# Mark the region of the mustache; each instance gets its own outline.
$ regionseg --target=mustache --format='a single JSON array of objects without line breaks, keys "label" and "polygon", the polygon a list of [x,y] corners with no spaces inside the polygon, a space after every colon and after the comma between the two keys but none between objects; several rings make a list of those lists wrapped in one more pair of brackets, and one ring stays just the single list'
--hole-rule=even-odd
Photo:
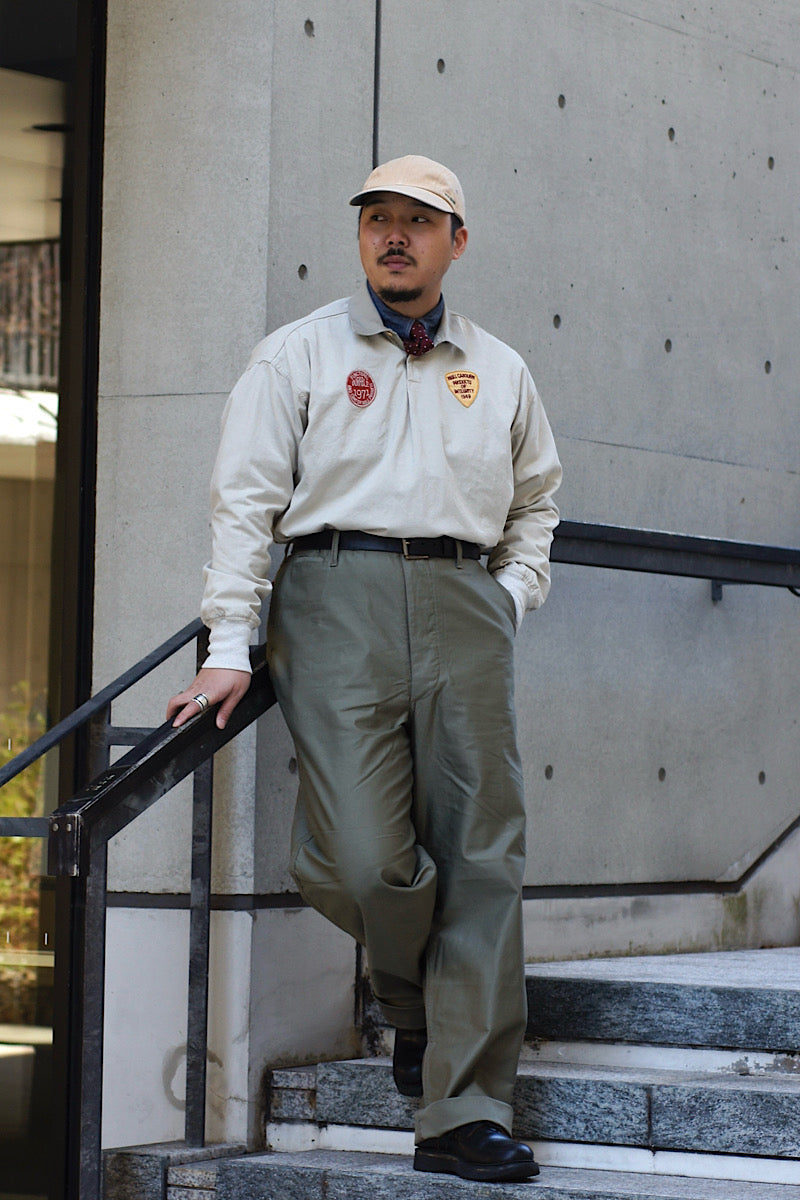
[{"label": "mustache", "polygon": [[383,264],[388,258],[401,259],[410,265],[416,265],[415,261],[413,257],[400,250],[393,249],[389,249],[382,255],[377,260],[379,264]]}]

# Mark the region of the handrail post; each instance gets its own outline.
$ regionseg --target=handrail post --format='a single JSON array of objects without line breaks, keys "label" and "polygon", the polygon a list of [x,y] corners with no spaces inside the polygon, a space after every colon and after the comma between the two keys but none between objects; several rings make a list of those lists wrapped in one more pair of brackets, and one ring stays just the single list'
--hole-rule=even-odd
[{"label": "handrail post", "polygon": [[[213,797],[213,756],[196,767],[193,776],[193,802],[190,913],[190,944],[188,985],[185,1138],[187,1146],[199,1148],[205,1146],[205,1127],[208,1027],[208,995]],[[197,635],[196,665],[199,670],[208,653],[208,630],[204,626]]]},{"label": "handrail post", "polygon": [[205,1117],[208,1023],[208,979],[210,936],[210,910],[213,786],[213,758],[209,758],[194,771],[193,791],[192,862],[190,908],[190,936],[187,1031],[185,1139],[188,1146],[199,1147],[205,1146]]},{"label": "handrail post", "polygon": [[100,1200],[102,1193],[102,1156],[101,1147],[107,862],[107,846],[104,842],[92,848],[88,873],[72,877],[60,876],[57,881],[56,936],[54,979],[54,1064],[56,1104],[62,1106],[56,1124],[57,1152],[54,1158],[54,1196],[70,1200]]},{"label": "handrail post", "polygon": [[87,723],[88,727],[87,738],[87,754],[88,766],[87,775],[89,779],[95,778],[106,769],[110,761],[110,747],[108,737],[108,732],[111,721],[111,701],[104,708],[90,717]]}]

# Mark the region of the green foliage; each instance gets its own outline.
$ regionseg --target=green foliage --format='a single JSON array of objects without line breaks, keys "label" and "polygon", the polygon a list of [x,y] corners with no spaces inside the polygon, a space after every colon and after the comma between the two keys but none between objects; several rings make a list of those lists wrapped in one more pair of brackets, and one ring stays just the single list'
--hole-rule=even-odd
[{"label": "green foliage", "polygon": [[[41,850],[38,839],[22,838],[1,838],[0,846],[0,949],[36,949],[38,940],[39,858]],[[40,735],[44,728],[44,715],[31,704],[29,685],[22,683],[14,689],[13,697],[6,709],[0,712],[0,767],[6,763]],[[41,789],[43,760],[39,761],[0,789],[0,815],[8,817],[26,817],[38,815],[42,809]]]}]

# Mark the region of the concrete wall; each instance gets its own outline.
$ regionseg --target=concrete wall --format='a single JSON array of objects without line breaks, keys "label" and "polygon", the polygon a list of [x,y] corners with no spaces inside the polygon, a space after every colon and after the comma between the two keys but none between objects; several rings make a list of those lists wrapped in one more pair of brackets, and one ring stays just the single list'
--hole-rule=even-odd
[{"label": "concrete wall", "polygon": [[[382,0],[378,157],[419,150],[450,163],[462,177],[467,196],[470,249],[447,278],[447,298],[524,353],[543,394],[565,463],[564,517],[797,545],[798,477],[794,456],[797,390],[798,80],[800,36],[791,1],[716,5],[631,0],[623,7],[566,0],[461,4]],[[372,165],[375,11],[371,1],[195,3],[110,0],[103,252],[95,678],[98,687],[196,614],[208,543],[207,486],[223,399],[263,332],[353,288],[359,279],[354,216],[345,201]],[[729,587],[715,606],[707,583],[556,566],[550,602],[527,620],[518,641],[518,705],[530,809],[528,946],[531,957],[796,941],[799,929],[791,843],[735,898],[693,891],[693,881],[735,880],[796,815],[797,599],[784,592]],[[213,1135],[256,1138],[258,1084],[265,1065],[352,1049],[353,945],[309,913],[259,906],[290,887],[285,858],[294,787],[291,741],[275,711],[226,755],[218,768],[214,891],[240,898],[240,910],[214,915]],[[106,1144],[179,1136],[185,921],[179,912],[136,909],[134,899],[111,918],[108,1054]],[[112,847],[111,886],[122,892],[171,894],[188,888],[188,792],[180,788]],[[193,673],[188,652],[114,715],[136,725],[161,720],[165,699]],[[142,983],[142,955],[175,971],[159,994]]]},{"label": "concrete wall", "polygon": [[[228,5],[130,4],[110,0],[107,98],[99,421],[95,684],[99,686],[198,613],[200,571],[208,553],[208,484],[222,406],[253,345],[271,325],[355,284],[357,277],[351,210],[344,239],[338,217],[341,195],[368,167],[371,150],[372,19],[369,6],[352,4],[310,24],[303,6],[240,0]],[[278,862],[269,819],[255,819],[255,730],[219,759],[213,891],[246,898],[240,911],[215,914],[212,955],[209,1134],[216,1138],[255,1139],[258,1127],[258,1096],[265,1063],[353,1052],[355,957],[349,941],[311,912],[247,908],[246,897],[265,890],[263,861]],[[112,909],[109,921],[104,1142],[108,1145],[183,1135],[181,1083],[185,1052],[186,919],[178,910]],[[119,892],[169,895],[189,888],[189,789],[182,786],[111,845],[110,886]],[[160,723],[167,697],[194,674],[189,651],[115,709],[114,720]],[[283,775],[291,753],[284,730],[278,730]],[[284,829],[292,789],[287,786],[276,821]],[[341,113],[349,125],[344,152],[338,131]],[[275,714],[266,717],[262,737],[271,738]],[[276,168],[285,179],[277,193],[270,187]],[[287,190],[292,170],[299,190]]]}]

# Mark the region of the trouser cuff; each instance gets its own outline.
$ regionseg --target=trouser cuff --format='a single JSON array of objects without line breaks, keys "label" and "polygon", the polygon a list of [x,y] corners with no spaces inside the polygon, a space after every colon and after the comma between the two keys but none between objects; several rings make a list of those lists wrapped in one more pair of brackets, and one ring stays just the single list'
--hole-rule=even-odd
[{"label": "trouser cuff", "polygon": [[386,1021],[394,1027],[406,1030],[418,1030],[426,1027],[426,1018],[424,1006],[410,1008],[391,1006],[378,1001],[379,1007]]},{"label": "trouser cuff", "polygon": [[415,1139],[417,1143],[429,1138],[438,1137],[459,1126],[478,1121],[490,1121],[500,1125],[510,1136],[513,1122],[513,1108],[509,1105],[486,1096],[471,1096],[453,1097],[437,1101],[423,1108],[417,1113],[415,1121]]}]

